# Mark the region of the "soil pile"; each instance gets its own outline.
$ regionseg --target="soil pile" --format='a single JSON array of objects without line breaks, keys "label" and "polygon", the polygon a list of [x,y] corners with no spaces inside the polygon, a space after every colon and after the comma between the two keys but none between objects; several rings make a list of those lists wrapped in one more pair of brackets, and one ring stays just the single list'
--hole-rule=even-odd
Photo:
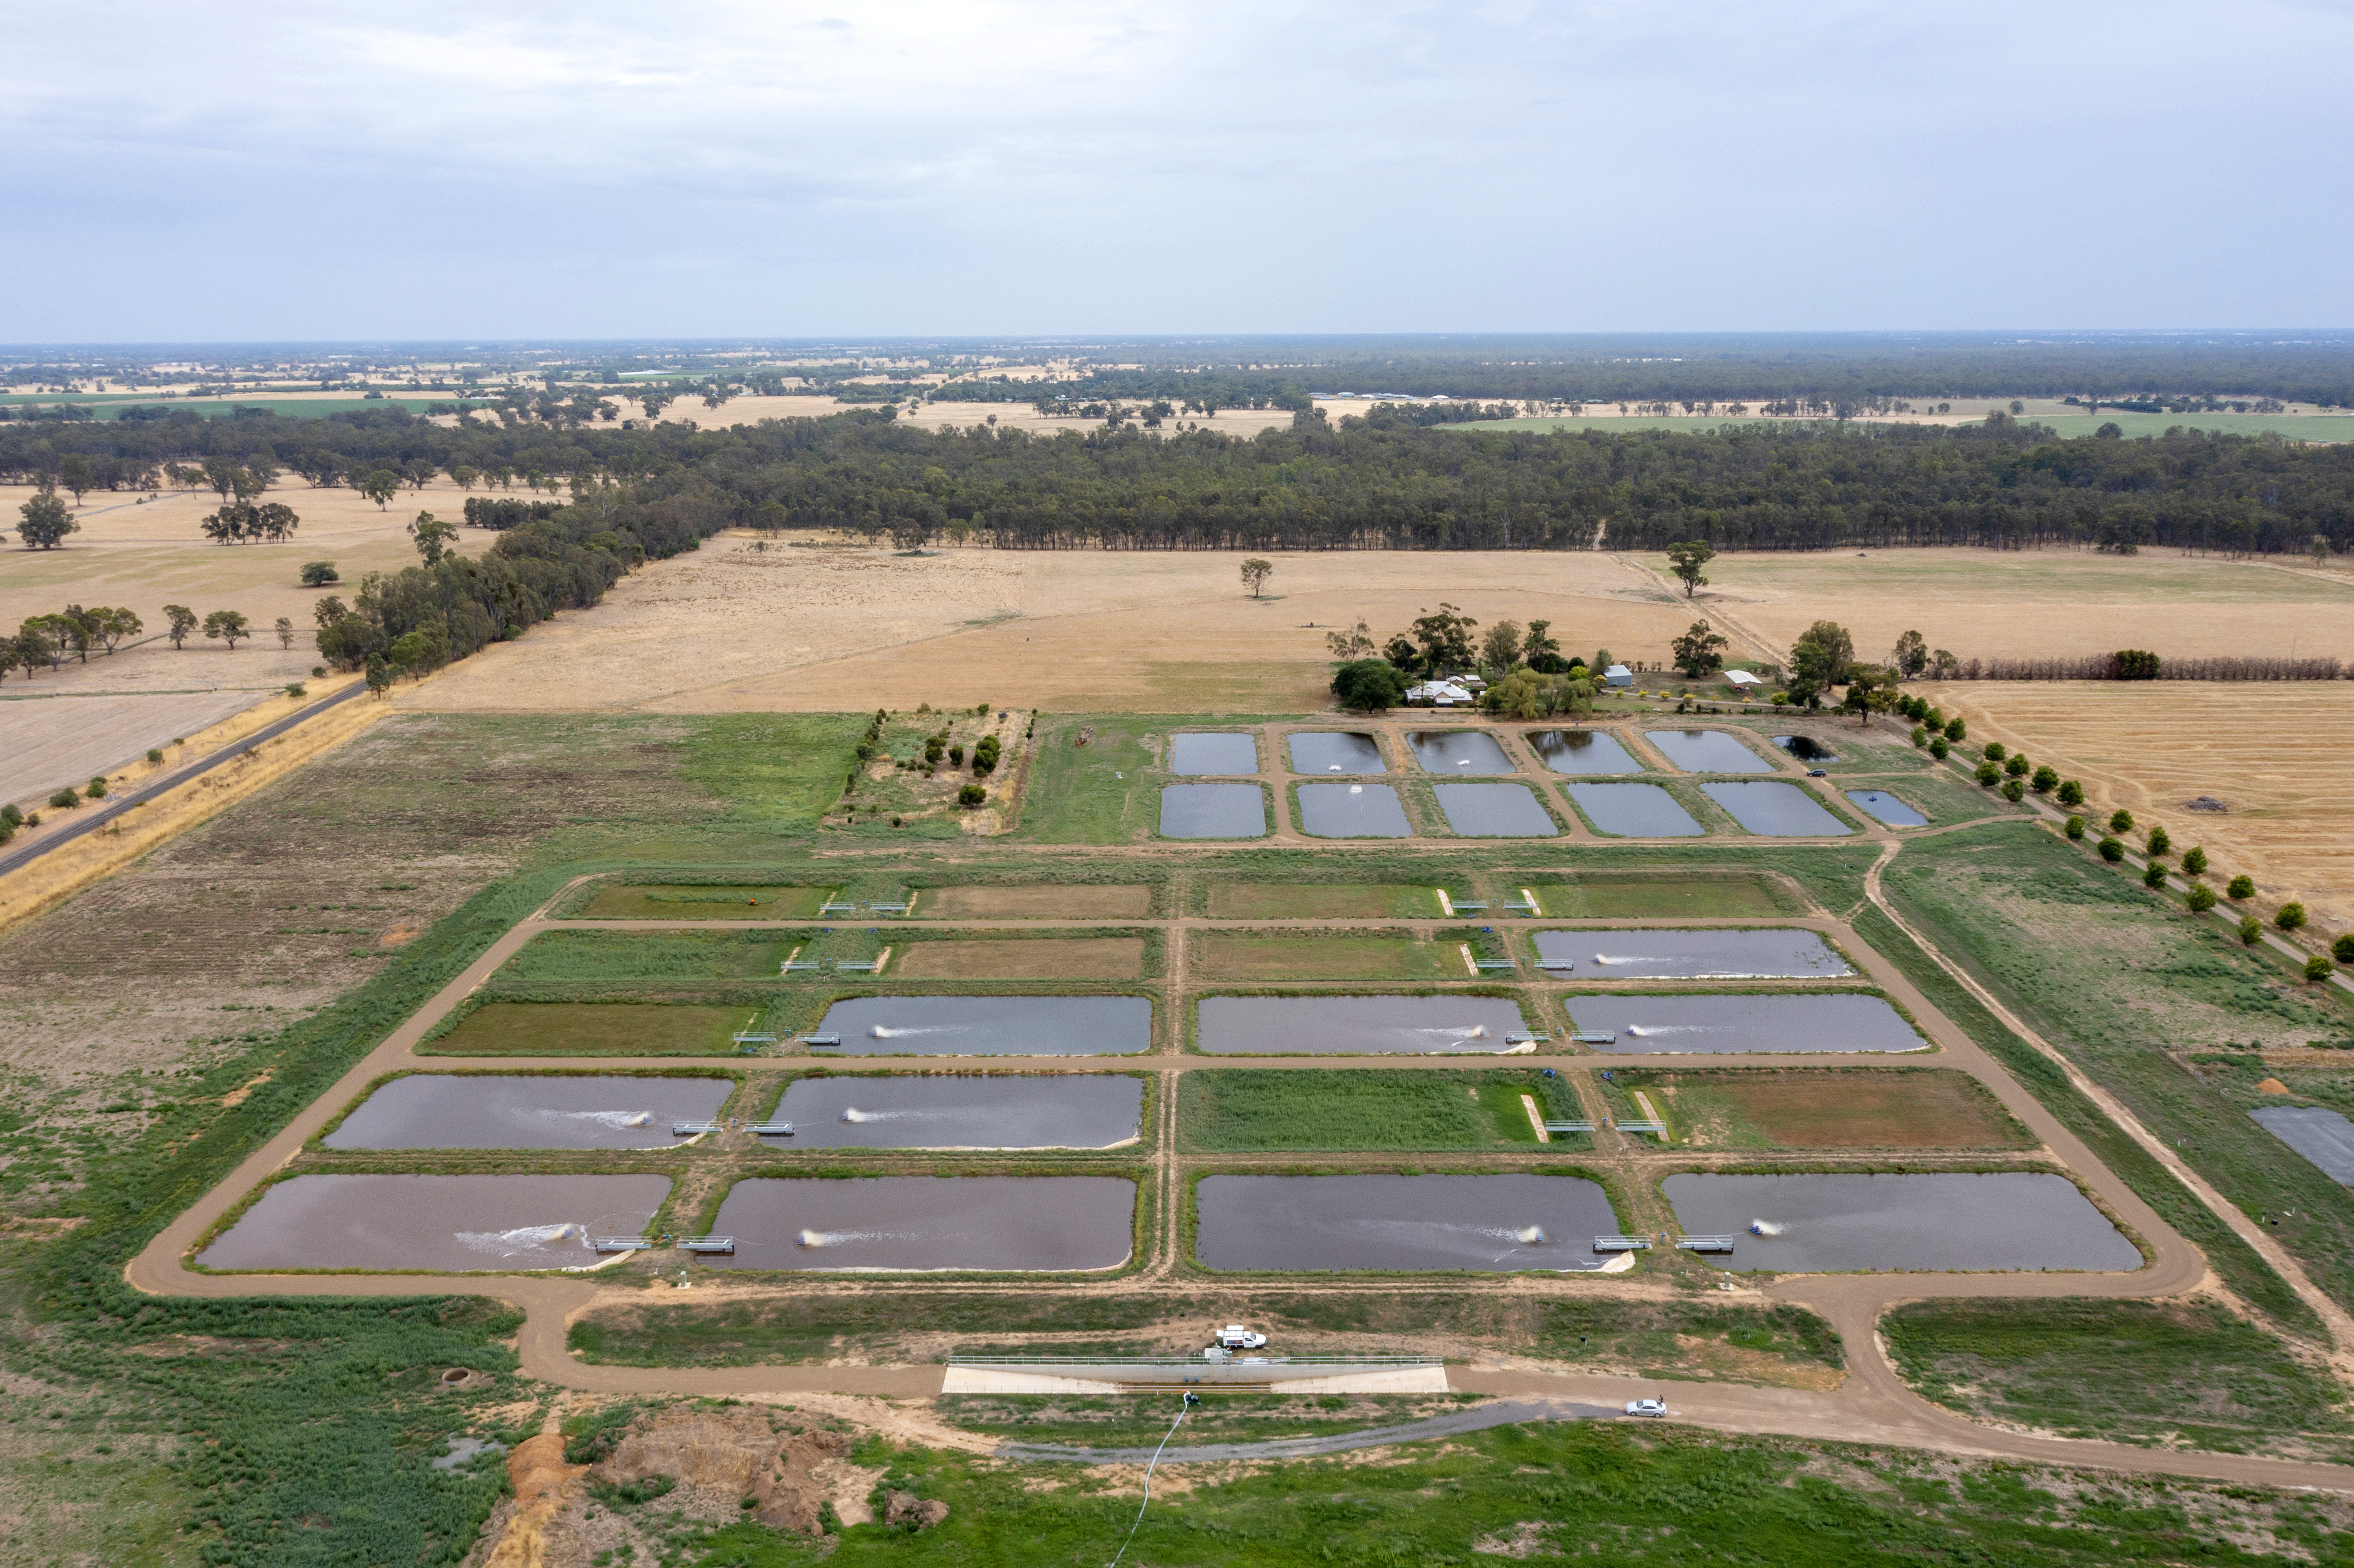
[{"label": "soil pile", "polygon": [[514,1492],[510,1513],[492,1552],[483,1562],[483,1568],[540,1568],[550,1560],[547,1535],[555,1516],[580,1489],[578,1478],[586,1467],[564,1463],[564,1438],[547,1432],[518,1444],[508,1457],[509,1478]]},{"label": "soil pile", "polygon": [[909,1492],[892,1490],[887,1493],[885,1523],[891,1528],[908,1526],[919,1531],[939,1524],[949,1516],[949,1504],[937,1499],[924,1499]]},{"label": "soil pile", "polygon": [[822,1430],[780,1430],[769,1414],[758,1410],[675,1408],[651,1413],[634,1425],[594,1471],[598,1480],[620,1484],[660,1477],[734,1498],[757,1499],[747,1514],[765,1526],[812,1536],[822,1533],[820,1508],[831,1492],[816,1473],[820,1466],[846,1457],[852,1446],[846,1436]]}]

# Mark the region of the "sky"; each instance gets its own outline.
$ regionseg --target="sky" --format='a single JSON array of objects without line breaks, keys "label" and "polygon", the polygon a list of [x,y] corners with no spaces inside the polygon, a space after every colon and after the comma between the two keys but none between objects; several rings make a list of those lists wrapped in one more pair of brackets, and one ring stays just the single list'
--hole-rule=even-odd
[{"label": "sky", "polygon": [[671,336],[2349,326],[2354,196],[2342,72],[2354,55],[2354,0],[1975,0],[1962,5],[1822,0],[1294,5],[749,0],[409,0],[397,6],[85,0],[12,8],[0,69],[0,342],[83,343]]}]

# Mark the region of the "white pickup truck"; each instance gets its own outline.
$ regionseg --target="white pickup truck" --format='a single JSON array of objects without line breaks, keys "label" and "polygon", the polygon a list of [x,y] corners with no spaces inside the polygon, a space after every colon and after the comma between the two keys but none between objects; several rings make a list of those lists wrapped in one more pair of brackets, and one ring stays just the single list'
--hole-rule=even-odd
[{"label": "white pickup truck", "polygon": [[1216,1348],[1231,1351],[1253,1351],[1264,1349],[1269,1341],[1265,1334],[1257,1332],[1243,1325],[1229,1324],[1220,1330],[1215,1340]]}]

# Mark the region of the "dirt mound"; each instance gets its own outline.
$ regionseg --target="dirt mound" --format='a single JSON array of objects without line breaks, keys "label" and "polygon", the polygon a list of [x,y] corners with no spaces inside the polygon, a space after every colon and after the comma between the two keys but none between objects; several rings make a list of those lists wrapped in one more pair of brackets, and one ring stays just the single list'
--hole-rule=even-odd
[{"label": "dirt mound", "polygon": [[947,1518],[949,1510],[948,1503],[936,1499],[925,1499],[907,1491],[892,1490],[887,1493],[885,1523],[891,1527],[911,1526],[919,1531],[939,1524]]},{"label": "dirt mound", "polygon": [[2269,1076],[2259,1081],[2255,1086],[2258,1092],[2270,1095],[2286,1095],[2292,1092],[2289,1087],[2276,1078]]},{"label": "dirt mound", "polygon": [[542,1433],[517,1445],[508,1456],[509,1477],[514,1494],[495,1545],[483,1562],[483,1568],[540,1568],[550,1560],[548,1537],[551,1524],[565,1504],[578,1492],[583,1467],[564,1462],[564,1438],[554,1433]]},{"label": "dirt mound", "polygon": [[733,1497],[757,1499],[749,1516],[769,1527],[813,1536],[822,1533],[820,1509],[832,1494],[816,1472],[822,1465],[846,1457],[852,1446],[846,1436],[822,1430],[781,1430],[769,1413],[751,1408],[702,1409],[689,1407],[657,1411],[637,1421],[594,1472],[599,1480],[622,1484],[659,1477]]}]

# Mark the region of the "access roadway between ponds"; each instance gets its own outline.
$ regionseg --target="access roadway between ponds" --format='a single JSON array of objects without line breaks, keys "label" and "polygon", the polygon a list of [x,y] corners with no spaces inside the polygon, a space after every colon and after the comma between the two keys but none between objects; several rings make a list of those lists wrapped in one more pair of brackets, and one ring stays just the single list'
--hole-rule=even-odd
[{"label": "access roadway between ponds", "polygon": [[[1930,1298],[2177,1296],[2210,1281],[2202,1256],[1844,922],[1822,915],[1674,924],[1804,926],[1833,937],[1872,980],[1907,1007],[1939,1049],[1905,1055],[1821,1054],[1706,1057],[1709,1067],[1815,1065],[1944,1066],[1974,1075],[2141,1240],[2151,1261],[2130,1274],[1792,1275],[1764,1287],[1763,1296],[1819,1313],[1841,1338],[1847,1375],[1829,1393],[1542,1371],[1497,1363],[1449,1366],[1449,1388],[1509,1402],[1459,1414],[1543,1408],[1548,1419],[1649,1394],[1667,1398],[1673,1419],[1727,1431],[1829,1442],[1880,1444],[2035,1463],[2354,1493],[2354,1467],[2037,1437],[1978,1425],[1925,1402],[1904,1383],[1877,1338],[1877,1320],[1893,1306]],[[160,1234],[124,1269],[129,1284],[151,1293],[222,1298],[272,1295],[387,1297],[482,1293],[513,1302],[525,1315],[517,1349],[527,1376],[582,1393],[774,1398],[828,1393],[907,1399],[938,1394],[942,1366],[772,1366],[681,1369],[585,1364],[569,1352],[568,1326],[601,1297],[599,1281],[576,1276],[221,1275],[189,1268],[188,1253],[245,1195],[302,1155],[304,1144],[379,1076],[400,1071],[676,1068],[687,1058],[419,1056],[416,1044],[534,936],[555,927],[671,928],[815,926],[816,921],[553,921],[543,911],[504,935],[318,1099]],[[1081,1072],[1442,1067],[1501,1065],[1584,1073],[1636,1057],[1533,1056],[1243,1057],[1180,1054],[1172,1037],[1151,1054],[1095,1057],[855,1058],[872,1068]],[[1434,920],[1263,921],[1180,917],[1106,921],[891,921],[890,927],[1161,927],[1172,934],[1163,1011],[1182,1012],[1184,931],[1199,928],[1428,927]],[[1162,1094],[1160,1158],[1164,1234],[1147,1267],[1099,1282],[1024,1287],[1055,1294],[1163,1294],[1176,1279],[1172,1094]],[[2346,1319],[2274,1244],[2201,1182],[2192,1188],[2270,1258],[2341,1336]],[[1617,1277],[1585,1275],[1514,1282],[1569,1298],[1638,1293]],[[1866,887],[1879,900],[1878,872],[1901,844],[1888,842]],[[951,1286],[894,1285],[914,1299]],[[1324,1295],[1351,1287],[1328,1280],[1296,1287]],[[1641,921],[1544,921],[1545,926],[1623,926]],[[1230,1282],[1267,1293],[1286,1286],[1256,1278]],[[770,1057],[751,1064],[772,1068],[805,1059]],[[643,1301],[636,1287],[608,1300]],[[786,1287],[822,1292],[828,1281]],[[1376,1440],[1414,1441],[1406,1430]],[[1497,1424],[1533,1416],[1499,1413]]]}]

